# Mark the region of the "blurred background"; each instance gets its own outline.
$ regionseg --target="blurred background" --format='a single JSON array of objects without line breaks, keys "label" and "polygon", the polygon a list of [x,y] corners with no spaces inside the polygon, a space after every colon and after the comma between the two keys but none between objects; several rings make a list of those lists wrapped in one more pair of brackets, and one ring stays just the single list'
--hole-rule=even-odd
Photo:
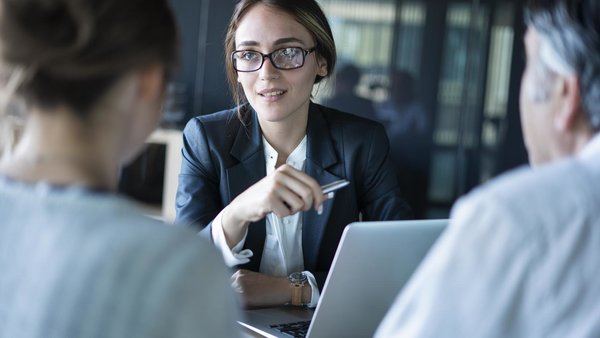
[{"label": "blurred background", "polygon": [[[527,162],[520,127],[518,110],[519,84],[524,63],[522,1],[511,0],[469,1],[440,0],[420,1],[378,0],[318,0],[328,17],[335,37],[338,50],[338,64],[335,78],[315,88],[315,101],[385,123],[391,145],[391,156],[397,168],[406,198],[413,207],[418,218],[445,218],[456,199],[477,185],[509,169]],[[228,22],[236,2],[232,0],[171,0],[182,32],[183,51],[181,69],[170,87],[162,126],[169,130],[180,130],[191,117],[232,107],[224,70],[223,42]],[[164,147],[151,147],[124,175],[122,189],[137,185],[146,186],[141,177],[160,182],[160,176],[146,171],[155,170],[155,156],[167,157]],[[161,189],[151,188],[141,195],[160,194]]]}]

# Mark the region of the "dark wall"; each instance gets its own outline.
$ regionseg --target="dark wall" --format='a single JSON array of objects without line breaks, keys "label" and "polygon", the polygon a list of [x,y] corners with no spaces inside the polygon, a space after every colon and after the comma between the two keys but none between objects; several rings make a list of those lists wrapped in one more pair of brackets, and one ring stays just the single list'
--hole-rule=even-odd
[{"label": "dark wall", "polygon": [[170,0],[180,28],[182,47],[181,68],[175,78],[176,82],[184,84],[186,89],[185,105],[186,117],[179,123],[182,127],[191,117],[225,109],[232,105],[227,85],[224,69],[223,43],[228,23],[234,8],[236,1],[232,0]]},{"label": "dark wall", "polygon": [[515,42],[513,52],[510,82],[510,94],[508,105],[507,124],[505,141],[501,148],[497,166],[497,175],[514,168],[528,163],[528,157],[523,138],[520,118],[519,97],[521,77],[525,66],[525,48],[523,39],[526,29],[523,18],[523,6],[517,6],[517,10],[515,30]]}]

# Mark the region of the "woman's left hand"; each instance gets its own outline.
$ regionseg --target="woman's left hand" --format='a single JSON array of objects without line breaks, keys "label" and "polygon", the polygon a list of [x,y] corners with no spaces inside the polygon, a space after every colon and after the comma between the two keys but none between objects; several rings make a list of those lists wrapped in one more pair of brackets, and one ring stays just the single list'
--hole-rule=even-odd
[{"label": "woman's left hand", "polygon": [[291,293],[289,281],[286,277],[274,277],[248,270],[240,269],[233,274],[231,278],[232,288],[241,295],[242,305],[247,308],[282,305],[289,302],[291,298]]}]

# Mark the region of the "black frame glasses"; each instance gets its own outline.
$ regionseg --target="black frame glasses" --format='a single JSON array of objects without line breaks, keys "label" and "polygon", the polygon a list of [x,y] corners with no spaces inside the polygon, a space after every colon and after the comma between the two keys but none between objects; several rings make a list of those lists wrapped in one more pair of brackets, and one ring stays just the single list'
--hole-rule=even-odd
[{"label": "black frame glasses", "polygon": [[[272,53],[265,54],[252,50],[235,50],[231,55],[233,68],[239,72],[252,72],[257,71],[262,68],[267,57],[270,61],[274,68],[281,70],[289,70],[301,68],[305,64],[306,56],[316,50],[316,46],[309,49],[304,49],[300,47],[287,47],[278,49],[271,52]],[[255,59],[246,60],[247,65],[243,66],[238,65],[238,61],[244,62],[244,58],[249,56]],[[260,64],[257,60],[260,55]]]}]

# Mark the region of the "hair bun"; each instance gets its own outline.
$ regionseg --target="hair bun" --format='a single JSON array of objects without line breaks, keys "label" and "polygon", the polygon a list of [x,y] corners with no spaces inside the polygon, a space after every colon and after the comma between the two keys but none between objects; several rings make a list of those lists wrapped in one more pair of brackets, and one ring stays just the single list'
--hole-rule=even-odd
[{"label": "hair bun", "polygon": [[78,50],[87,44],[91,36],[92,19],[83,7],[85,2],[77,0],[2,0],[0,15],[0,48],[2,60],[10,65],[21,66],[34,71],[43,71],[52,74],[54,68],[61,68],[61,64],[69,63],[71,59],[70,55],[77,54]]},{"label": "hair bun", "polygon": [[176,23],[166,0],[0,0],[0,61],[10,69],[20,69],[24,75],[14,94],[21,97],[29,104],[44,108],[65,105],[75,111],[85,113],[115,81],[129,72],[148,65],[162,64],[167,75],[173,68],[177,59],[177,34]]}]

